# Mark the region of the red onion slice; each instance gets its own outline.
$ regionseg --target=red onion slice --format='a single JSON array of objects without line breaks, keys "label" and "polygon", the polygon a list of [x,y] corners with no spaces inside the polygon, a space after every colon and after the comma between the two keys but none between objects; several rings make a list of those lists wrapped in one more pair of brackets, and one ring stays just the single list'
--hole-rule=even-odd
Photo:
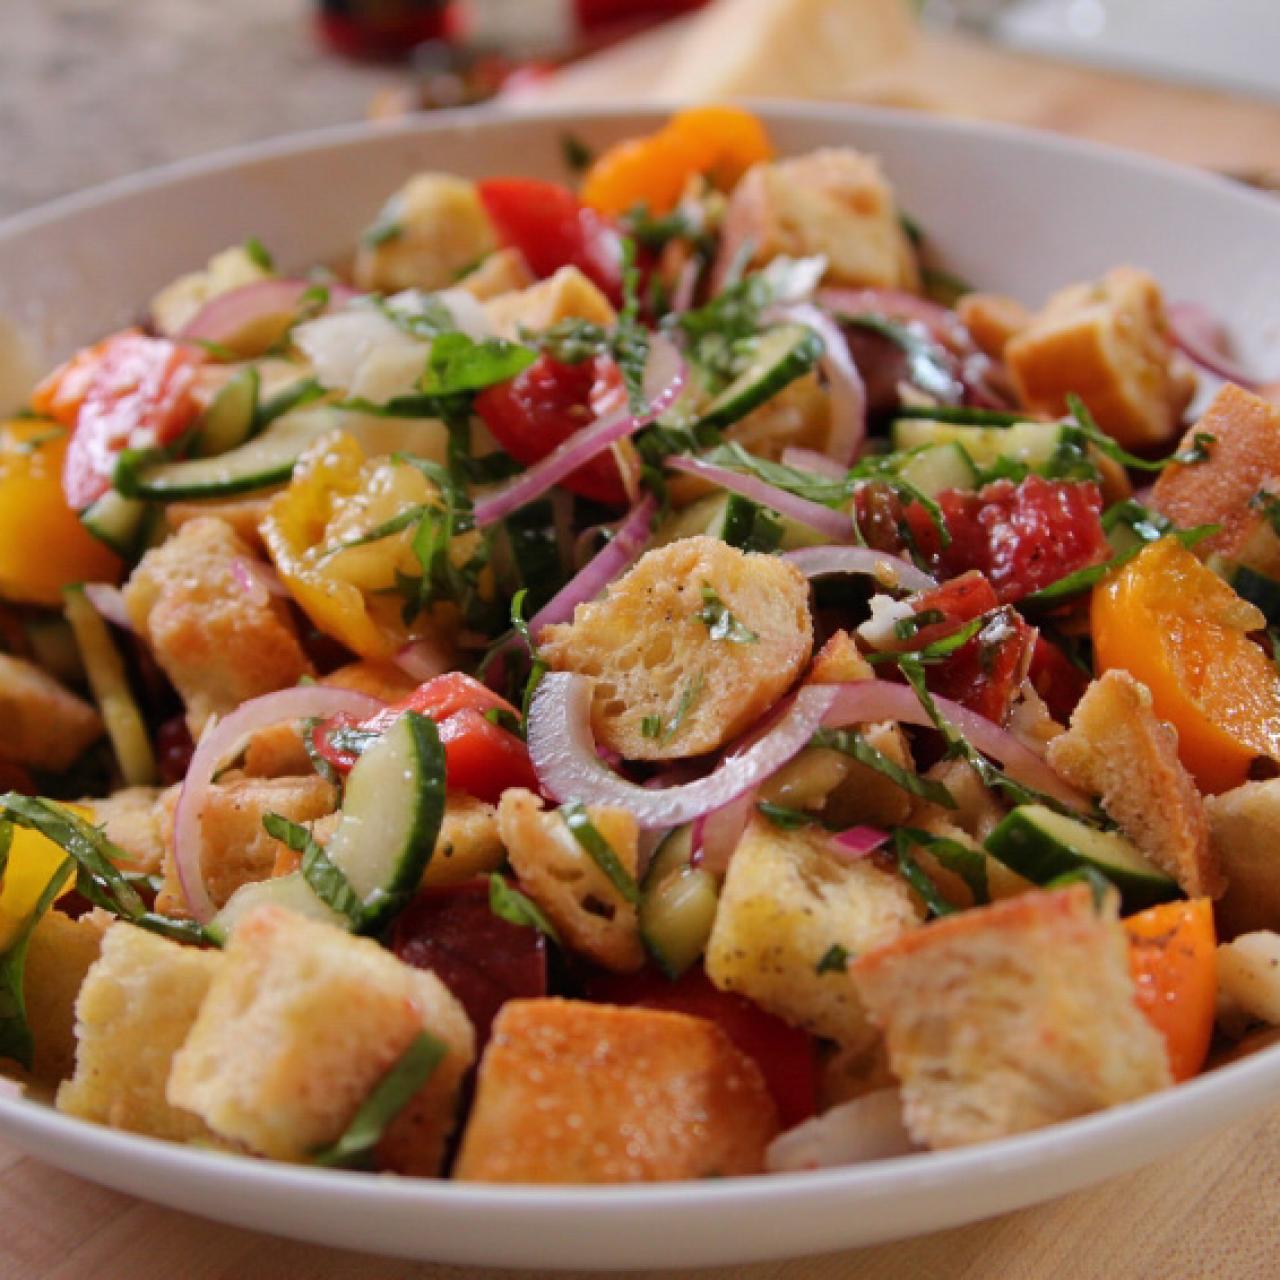
[{"label": "red onion slice", "polygon": [[407,675],[421,684],[453,669],[454,664],[449,655],[440,646],[429,640],[420,640],[407,643],[392,656],[392,662]]},{"label": "red onion slice", "polygon": [[785,553],[782,558],[792,563],[809,578],[841,574],[868,574],[884,585],[901,587],[913,592],[931,589],[938,585],[932,577],[903,558],[864,547],[822,546],[801,549]]},{"label": "red onion slice", "polygon": [[847,475],[848,468],[827,455],[811,449],[795,446],[789,446],[783,450],[780,459],[782,464],[797,470],[806,471],[828,478],[841,479]]},{"label": "red onion slice", "polygon": [[830,841],[837,855],[848,861],[861,860],[885,844],[889,838],[889,833],[871,826],[859,825],[831,835]]},{"label": "red onion slice", "polygon": [[207,923],[217,912],[205,884],[202,866],[203,838],[201,819],[205,796],[217,770],[251,733],[283,722],[346,713],[363,720],[383,709],[380,700],[354,691],[318,685],[305,685],[278,691],[250,700],[205,731],[192,757],[174,813],[174,859],[183,895],[193,916],[202,923]]},{"label": "red onion slice", "polygon": [[754,786],[732,801],[699,819],[692,836],[691,863],[718,874],[726,872],[754,811],[757,793]]},{"label": "red onion slice", "polygon": [[702,260],[695,254],[688,259],[681,268],[672,292],[670,311],[677,316],[691,310],[695,299],[697,286],[702,270]]},{"label": "red onion slice", "polygon": [[709,463],[701,459],[681,455],[669,457],[664,464],[670,469],[700,477],[730,492],[736,493],[820,532],[834,540],[849,540],[852,536],[852,521],[848,514],[791,494],[758,478]]},{"label": "red onion slice", "polygon": [[742,753],[728,758],[708,776],[693,782],[660,790],[651,790],[621,778],[606,767],[597,756],[590,721],[593,682],[587,676],[558,672],[546,675],[539,685],[528,717],[527,736],[530,755],[543,789],[560,803],[575,799],[588,803],[626,809],[643,829],[680,825],[722,807],[759,785],[796,755],[808,743],[836,698],[836,687],[812,686],[802,690],[771,732]]},{"label": "red onion slice", "polygon": [[[318,287],[314,282],[295,279],[268,279],[254,282],[218,295],[205,304],[196,315],[181,328],[176,336],[178,341],[204,341],[226,344],[251,325],[272,317],[288,318],[295,314],[304,295]],[[330,308],[361,295],[349,286],[334,283],[327,285]]]},{"label": "red onion slice", "polygon": [[504,486],[477,497],[474,508],[475,525],[482,528],[492,524],[539,497],[575,470],[620,440],[633,434],[666,411],[675,401],[685,385],[686,372],[682,357],[668,338],[651,334],[649,357],[644,374],[645,409],[637,415],[625,407],[600,418],[565,441],[544,458]]},{"label": "red onion slice", "polygon": [[289,592],[273,568],[261,562],[248,557],[237,557],[231,562],[230,571],[238,586],[257,603],[264,605],[272,596],[289,599]]},{"label": "red onion slice", "polygon": [[84,594],[97,613],[106,621],[126,631],[133,631],[134,627],[126,608],[120,588],[106,583],[86,583],[83,588]]},{"label": "red onion slice", "polygon": [[1264,380],[1254,377],[1245,370],[1223,350],[1224,336],[1222,327],[1205,307],[1196,303],[1181,302],[1171,304],[1167,310],[1170,332],[1176,345],[1190,360],[1215,376],[1235,383],[1245,390],[1256,392]]},{"label": "red onion slice", "polygon": [[972,340],[954,312],[944,306],[914,294],[891,288],[864,288],[860,289],[831,287],[820,290],[816,297],[818,305],[829,311],[852,316],[869,313],[898,321],[920,323],[934,340],[955,353],[967,353],[973,349]]},{"label": "red onion slice", "polygon": [[852,464],[866,435],[867,395],[865,384],[849,352],[848,345],[838,325],[824,312],[812,304],[800,303],[770,309],[765,316],[766,321],[786,321],[803,325],[817,334],[822,341],[824,350],[820,360],[820,368],[826,380],[830,403],[830,429],[827,451],[833,459],[848,466]]}]

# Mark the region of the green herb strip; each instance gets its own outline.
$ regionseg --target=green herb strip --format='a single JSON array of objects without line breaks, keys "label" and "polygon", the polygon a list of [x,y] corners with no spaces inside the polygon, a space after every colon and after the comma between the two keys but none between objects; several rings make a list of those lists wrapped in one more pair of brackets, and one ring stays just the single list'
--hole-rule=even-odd
[{"label": "green herb strip", "polygon": [[508,882],[501,874],[494,872],[489,875],[489,906],[493,914],[506,922],[516,926],[533,928],[561,946],[561,939],[553,925],[538,905],[527,896]]},{"label": "green herb strip", "polygon": [[568,130],[560,135],[561,152],[567,168],[575,175],[583,174],[595,160],[595,152],[579,137]]},{"label": "green herb strip", "polygon": [[898,764],[867,742],[860,732],[846,729],[819,729],[811,740],[811,745],[837,751],[876,771],[905,792],[947,809],[956,809],[958,804],[945,785],[934,779],[927,779]]},{"label": "green herb strip", "polygon": [[936,405],[902,405],[894,411],[894,417],[921,419],[959,425],[1008,427],[1029,421],[1026,414],[964,406]]},{"label": "green herb strip", "polygon": [[756,807],[759,813],[775,826],[783,830],[794,830],[811,826],[826,826],[820,816],[814,813],[768,801],[759,801]]},{"label": "green herb strip", "polygon": [[924,900],[929,916],[940,917],[954,913],[958,909],[942,893],[917,860],[912,852],[913,846],[919,843],[916,837],[925,834],[910,828],[898,828],[893,835],[892,847],[900,873],[910,886]]},{"label": "green herb strip", "polygon": [[729,610],[710,583],[704,580],[701,585],[701,597],[704,605],[696,616],[708,627],[710,639],[717,641],[722,640],[745,645],[759,643],[760,636],[748,628]]},{"label": "green herb strip", "polygon": [[425,371],[419,383],[419,389],[428,396],[449,396],[478,391],[512,379],[529,367],[537,358],[537,353],[529,347],[502,339],[474,340],[463,333],[455,331],[441,334],[432,341]]},{"label": "green herb strip", "polygon": [[269,835],[285,844],[290,850],[301,855],[301,874],[308,885],[321,901],[348,920],[355,931],[361,928],[366,917],[365,904],[352,887],[345,874],[328,857],[324,849],[313,837],[307,827],[274,813],[263,814],[262,824]]},{"label": "green herb strip", "polygon": [[252,263],[261,270],[269,273],[274,272],[275,268],[273,257],[258,238],[254,236],[250,236],[244,241],[243,250]]},{"label": "green herb strip", "polygon": [[570,801],[560,807],[559,812],[575,839],[597,865],[620,895],[627,902],[633,904],[639,900],[639,890],[634,878],[623,865],[612,847],[596,827],[582,802]]},{"label": "green herb strip", "polygon": [[449,1045],[425,1030],[417,1035],[397,1061],[376,1085],[356,1112],[346,1130],[335,1142],[312,1153],[313,1163],[327,1167],[361,1167],[368,1164],[376,1147],[393,1121],[401,1114],[431,1078],[449,1052]]},{"label": "green herb strip", "polygon": [[701,695],[706,683],[702,673],[698,673],[686,684],[676,709],[670,720],[664,725],[660,716],[655,714],[645,716],[641,723],[642,736],[656,740],[663,747],[673,739]]},{"label": "green herb strip", "polygon": [[1098,867],[1091,864],[1082,864],[1044,883],[1042,887],[1047,890],[1055,890],[1069,887],[1078,883],[1084,883],[1089,886],[1095,912],[1101,912],[1109,894],[1119,892],[1116,886]]},{"label": "green herb strip", "polygon": [[819,975],[830,973],[844,974],[847,970],[850,954],[848,950],[839,944],[832,944],[815,965],[815,973]]},{"label": "green herb strip", "polygon": [[945,401],[958,399],[963,389],[952,373],[949,360],[937,344],[908,325],[871,314],[849,315],[839,316],[840,322],[869,330],[892,342],[907,358],[908,379],[926,393]]}]

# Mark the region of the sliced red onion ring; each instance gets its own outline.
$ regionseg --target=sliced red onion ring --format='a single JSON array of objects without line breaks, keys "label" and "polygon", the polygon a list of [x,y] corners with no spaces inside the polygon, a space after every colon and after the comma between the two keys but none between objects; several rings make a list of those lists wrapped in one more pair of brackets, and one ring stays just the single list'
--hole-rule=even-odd
[{"label": "sliced red onion ring", "polygon": [[902,290],[887,288],[865,288],[859,289],[830,287],[820,290],[816,297],[818,305],[830,311],[846,315],[873,314],[893,320],[920,323],[933,339],[955,353],[966,353],[974,348],[971,339],[953,311],[940,304]]},{"label": "sliced red onion ring", "polygon": [[760,784],[807,745],[836,699],[836,687],[812,686],[802,690],[771,732],[744,752],[726,759],[715,771],[700,780],[662,790],[650,790],[617,776],[598,759],[589,719],[593,683],[587,676],[559,672],[546,675],[539,685],[528,717],[527,736],[531,758],[543,789],[560,803],[573,799],[628,810],[643,829],[681,825],[729,803]]},{"label": "sliced red onion ring", "polygon": [[757,790],[753,787],[729,803],[699,819],[692,836],[691,863],[718,874],[723,874],[727,871],[733,855],[754,812]]},{"label": "sliced red onion ring", "polygon": [[927,590],[938,586],[932,577],[903,558],[864,547],[823,546],[800,549],[785,553],[782,558],[792,563],[809,578],[840,574],[869,574],[885,585],[896,585],[911,591]]},{"label": "sliced red onion ring", "polygon": [[570,620],[577,605],[596,598],[638,555],[648,540],[656,503],[653,495],[647,495],[618,526],[612,539],[549,601],[529,621],[530,632],[536,637],[543,626]]},{"label": "sliced red onion ring", "polygon": [[271,596],[289,598],[289,592],[273,568],[249,557],[236,557],[231,563],[230,570],[239,587],[257,603],[266,603]]},{"label": "sliced red onion ring", "polygon": [[808,471],[828,478],[839,479],[847,476],[848,468],[826,454],[806,448],[795,446],[789,446],[783,450],[780,459],[782,464],[797,470]]},{"label": "sliced red onion ring", "polygon": [[830,429],[827,451],[833,459],[848,466],[852,464],[866,435],[867,395],[865,384],[849,352],[848,345],[837,323],[822,310],[808,302],[769,309],[765,316],[766,322],[787,321],[805,326],[817,334],[822,341],[824,349],[819,365],[826,380],[830,401]]},{"label": "sliced red onion ring", "polygon": [[[272,317],[287,318],[295,314],[304,295],[317,287],[313,282],[295,279],[269,279],[254,282],[218,295],[205,304],[178,332],[176,340],[227,343],[251,325]],[[330,307],[359,296],[358,291],[344,285],[334,283],[327,285]]]},{"label": "sliced red onion ring", "polygon": [[453,669],[454,665],[449,656],[440,646],[428,640],[418,640],[406,644],[393,655],[392,662],[407,675],[421,684]]},{"label": "sliced red onion ring", "polygon": [[120,588],[106,583],[86,583],[83,588],[86,597],[95,610],[104,620],[126,631],[133,631],[134,627],[126,608]]},{"label": "sliced red onion ring", "polygon": [[852,521],[848,514],[791,494],[753,476],[743,474],[691,457],[681,455],[669,457],[665,464],[668,468],[700,477],[730,492],[737,493],[836,540],[849,540],[852,536]]},{"label": "sliced red onion ring", "polygon": [[831,835],[830,840],[838,856],[849,861],[861,860],[885,844],[889,837],[888,833],[875,827],[860,825]]},{"label": "sliced red onion ring", "polygon": [[645,409],[638,415],[625,408],[606,414],[565,441],[544,458],[504,486],[479,496],[475,501],[474,516],[477,527],[487,527],[537,498],[572,472],[604,451],[615,442],[629,436],[658,417],[673,404],[685,385],[686,372],[682,357],[671,342],[662,335],[651,335],[649,356],[644,375]]},{"label": "sliced red onion ring", "polygon": [[1223,350],[1224,335],[1222,327],[1206,307],[1196,303],[1180,302],[1171,304],[1167,310],[1170,332],[1176,345],[1191,361],[1218,377],[1235,383],[1245,390],[1256,392],[1265,379],[1256,378],[1245,370]]},{"label": "sliced red onion ring", "polygon": [[678,274],[671,298],[671,313],[679,315],[691,310],[696,294],[697,285],[702,271],[702,263],[698,255],[693,255],[685,263]]},{"label": "sliced red onion ring", "polygon": [[183,895],[192,914],[202,923],[208,922],[217,912],[205,884],[202,865],[203,839],[201,816],[208,789],[217,770],[251,733],[283,722],[346,713],[360,720],[377,713],[384,706],[379,700],[355,691],[311,684],[274,692],[248,701],[206,731],[195,748],[174,813],[174,859]]}]

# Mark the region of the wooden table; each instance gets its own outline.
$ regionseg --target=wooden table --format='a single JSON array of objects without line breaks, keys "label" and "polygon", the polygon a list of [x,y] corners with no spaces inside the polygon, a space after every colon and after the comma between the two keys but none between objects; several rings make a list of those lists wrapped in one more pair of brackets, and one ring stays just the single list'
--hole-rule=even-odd
[{"label": "wooden table", "polygon": [[[207,9],[184,0],[6,0],[26,12],[0,42],[0,140],[24,161],[0,176],[0,209],[11,209],[116,171],[263,134],[350,117],[386,73],[353,73],[318,57],[297,26],[301,0],[280,7],[255,0],[223,0]],[[1155,1167],[1048,1205],[912,1241],[816,1259],[702,1272],[710,1280],[1045,1280],[1260,1280],[1280,1276],[1280,1114],[1280,1108]],[[951,37],[925,38],[911,58],[849,88],[849,98],[1041,126],[1223,169],[1280,168],[1280,108],[1015,56]],[[474,1276],[480,1273],[392,1261],[302,1245],[218,1225],[134,1200],[22,1157],[0,1142],[0,1280],[278,1280],[388,1280]],[[642,95],[674,35],[649,36],[566,75],[546,96],[584,102]],[[72,109],[93,64],[78,38],[110,61],[112,40],[125,57],[135,36],[160,44],[157,34],[170,36],[169,70],[145,58],[137,76],[113,73],[89,112]],[[286,63],[290,75],[235,74],[243,59]],[[201,83],[194,97],[175,92],[211,62],[226,84]],[[161,114],[154,107],[166,75],[176,94]],[[54,73],[74,67],[74,87]],[[36,73],[43,57],[51,70],[45,82]]]}]

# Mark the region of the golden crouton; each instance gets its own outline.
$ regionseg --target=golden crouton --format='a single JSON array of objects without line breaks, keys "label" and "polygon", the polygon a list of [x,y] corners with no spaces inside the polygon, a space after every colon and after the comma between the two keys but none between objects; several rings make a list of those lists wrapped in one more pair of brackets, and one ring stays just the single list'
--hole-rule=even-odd
[{"label": "golden crouton", "polygon": [[[635,903],[628,902],[595,860],[579,842],[558,810],[544,812],[541,799],[525,789],[511,788],[504,792],[498,806],[498,831],[523,890],[541,906],[568,946],[614,972],[628,972],[640,969],[645,959]],[[637,871],[638,828],[634,818],[623,810],[593,807],[587,811],[593,825],[614,852],[624,871],[634,880]]]},{"label": "golden crouton", "polygon": [[98,713],[91,705],[69,692],[50,675],[26,660],[0,652],[0,724],[4,725],[0,739],[0,759],[35,768],[59,771],[68,768],[85,749],[102,735],[103,725]]},{"label": "golden crouton", "polygon": [[1219,1020],[1229,1022],[1235,1020],[1240,1027],[1259,1022],[1274,1026],[1280,1025],[1280,934],[1271,930],[1260,930],[1243,934],[1216,949],[1216,970],[1219,987]]},{"label": "golden crouton", "polygon": [[578,605],[572,623],[545,627],[537,639],[552,669],[582,673],[596,678],[591,719],[597,740],[629,759],[669,759],[700,755],[723,746],[754,723],[791,686],[809,659],[812,642],[808,584],[797,568],[777,557],[746,553],[711,537],[686,538],[648,552],[595,602]]},{"label": "golden crouton", "polygon": [[1221,934],[1228,936],[1261,929],[1280,929],[1280,778],[1248,783],[1219,795],[1206,797],[1205,804],[1212,847],[1228,882],[1224,896],[1215,905],[1215,917]]},{"label": "golden crouton", "polygon": [[272,273],[265,268],[241,245],[235,245],[213,256],[202,270],[185,275],[171,282],[151,300],[150,312],[157,331],[164,336],[174,336],[214,297],[269,277]]},{"label": "golden crouton", "polygon": [[537,333],[544,332],[560,321],[568,319],[583,320],[607,328],[614,324],[617,317],[611,304],[595,283],[574,266],[564,266],[550,277],[518,292],[501,294],[483,305],[490,326],[497,336],[517,341],[522,328]]},{"label": "golden crouton", "polygon": [[[202,866],[206,885],[214,903],[221,908],[240,885],[271,877],[281,844],[266,832],[262,818],[271,812],[298,823],[309,823],[333,812],[337,803],[337,788],[316,774],[305,776],[278,778],[239,778],[208,787],[202,814],[203,848]],[[157,898],[158,911],[185,916],[188,911],[174,862],[173,807],[164,804],[160,813],[165,845],[164,884]]]},{"label": "golden crouton", "polygon": [[457,288],[465,291],[481,302],[489,301],[504,294],[527,289],[536,282],[521,252],[512,246],[494,251],[487,256],[457,283]]},{"label": "golden crouton", "polygon": [[1124,670],[1112,669],[1091,683],[1072,716],[1069,730],[1049,743],[1047,758],[1054,770],[1077,788],[1099,797],[1106,812],[1153,863],[1172,877],[1189,896],[1221,897],[1226,885],[1211,841],[1201,794],[1178,757],[1175,731],[1154,716],[1149,691]]},{"label": "golden crouton", "polygon": [[27,1020],[35,1044],[31,1075],[46,1084],[54,1084],[72,1074],[76,1053],[75,1008],[77,997],[89,968],[99,956],[103,936],[113,919],[105,911],[94,910],[74,920],[56,909],[48,911],[34,928],[28,944],[23,983]]},{"label": "golden crouton", "polygon": [[259,907],[237,925],[191,1032],[175,1059],[169,1082],[170,1101],[197,1113],[220,1136],[276,1159],[300,1161],[342,1135],[358,1107],[419,1034],[425,1031],[448,1046],[446,1055],[383,1140],[379,1155],[383,1167],[427,1177],[437,1173],[454,1122],[459,1082],[474,1058],[474,1035],[465,1011],[434,974],[405,965],[377,944],[275,907]]},{"label": "golden crouton", "polygon": [[750,265],[763,265],[779,255],[793,257],[826,256],[828,284],[916,289],[920,278],[912,246],[900,223],[894,197],[876,158],[848,149],[822,149],[797,158],[756,165],[738,183],[729,199],[723,223],[721,245],[714,276],[719,282],[747,244],[751,247]]},{"label": "golden crouton", "polygon": [[442,173],[421,173],[414,176],[388,200],[362,241],[354,264],[354,281],[360,289],[390,293],[411,288],[435,290],[450,286],[462,272],[496,248],[496,235],[473,182]]},{"label": "golden crouton", "polygon": [[984,908],[963,912],[918,929],[855,962],[851,970],[859,995],[886,1038],[891,1067],[901,1083],[908,1129],[917,1141],[934,1148],[959,1146],[1018,1133],[1136,1098],[1172,1083],[1163,1039],[1136,1006],[1125,932],[1117,917],[1114,894],[1099,908],[1086,885],[1055,892],[1033,892]]},{"label": "golden crouton", "polygon": [[761,1172],[765,1148],[778,1131],[777,1112],[757,1067],[712,1022],[678,1013],[551,999],[509,1001],[499,1013],[479,1069],[475,1101],[453,1176],[464,1181],[556,1183],[612,1183],[736,1176]]},{"label": "golden crouton", "polygon": [[232,570],[236,561],[250,556],[250,548],[220,519],[193,520],[160,546],[148,552],[132,574],[123,592],[131,621],[185,701],[190,732],[197,738],[211,715],[226,714],[251,697],[294,685],[311,670],[286,608],[280,600],[248,594]]},{"label": "golden crouton", "polygon": [[1078,284],[1054,294],[1029,325],[1008,342],[1003,352],[1023,405],[1032,411],[1056,416],[1067,410],[1067,396],[1073,392],[1081,398],[1101,428],[1127,447],[1162,446],[1172,438],[1194,391],[1194,379],[1175,356],[1159,286],[1149,274],[1126,266],[1112,270],[1098,282]]},{"label": "golden crouton", "polygon": [[90,967],[76,1000],[76,1063],[74,1076],[60,1087],[56,1105],[64,1112],[114,1127],[179,1141],[212,1136],[200,1118],[165,1097],[173,1056],[186,1039],[215,974],[223,962],[221,953],[184,946],[122,922],[106,930],[99,959]]},{"label": "golden crouton", "polygon": [[1230,383],[1222,387],[1201,417],[1183,439],[1180,452],[1194,448],[1197,434],[1213,436],[1204,461],[1171,465],[1158,477],[1150,504],[1183,528],[1218,523],[1222,530],[1200,544],[1200,550],[1245,563],[1266,575],[1280,575],[1280,541],[1261,507],[1268,495],[1280,495],[1280,408]]},{"label": "golden crouton", "polygon": [[1031,323],[1032,315],[1019,301],[1002,295],[975,292],[966,294],[957,301],[955,309],[957,316],[981,351],[993,360],[1002,360],[1005,346]]},{"label": "golden crouton", "polygon": [[279,489],[273,488],[227,498],[177,502],[166,505],[164,511],[165,520],[170,530],[176,532],[196,520],[213,517],[224,521],[256,556],[262,553],[264,546],[259,527]]},{"label": "golden crouton", "polygon": [[830,394],[821,386],[816,372],[811,371],[790,383],[778,393],[725,430],[726,438],[739,444],[756,456],[777,461],[787,447],[802,447],[825,453],[831,427]]},{"label": "golden crouton", "polygon": [[497,869],[505,859],[506,853],[499,830],[497,809],[491,804],[462,792],[449,792],[446,797],[445,811],[432,856],[422,879],[422,886],[428,887],[458,884]]},{"label": "golden crouton", "polygon": [[922,916],[904,882],[869,859],[844,861],[831,850],[826,835],[807,829],[784,831],[756,817],[737,846],[723,886],[705,957],[706,973],[719,989],[739,992],[788,1022],[847,1046],[863,1044],[871,1033],[854,989],[839,972],[818,970],[834,946],[853,957],[882,946],[918,924]]},{"label": "golden crouton", "polygon": [[165,836],[161,806],[162,791],[157,787],[136,786],[122,789],[102,798],[87,799],[79,802],[91,810],[93,823],[102,828],[108,839],[129,855],[128,865],[130,869],[153,875],[161,871],[165,854]]}]

